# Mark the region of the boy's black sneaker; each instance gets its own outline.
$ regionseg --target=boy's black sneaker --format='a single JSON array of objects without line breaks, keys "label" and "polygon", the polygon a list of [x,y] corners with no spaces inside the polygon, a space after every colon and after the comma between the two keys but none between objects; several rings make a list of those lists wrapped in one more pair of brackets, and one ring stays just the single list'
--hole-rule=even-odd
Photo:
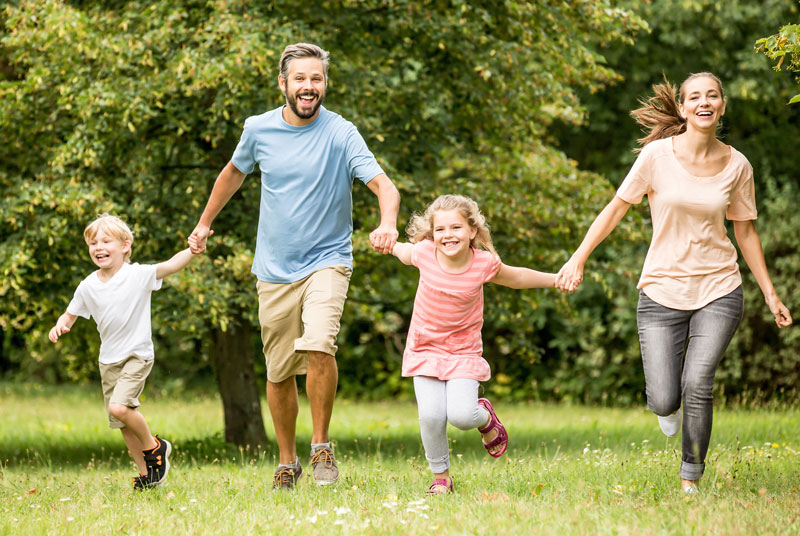
[{"label": "boy's black sneaker", "polygon": [[147,477],[150,486],[158,486],[164,482],[170,469],[169,457],[171,453],[172,449],[171,443],[165,439],[160,438],[156,434],[155,439],[157,443],[157,447],[151,450],[144,450],[143,453],[148,472]]},{"label": "boy's black sneaker", "polygon": [[134,491],[141,491],[148,488],[152,487],[149,480],[147,475],[140,475],[133,478],[133,487]]}]

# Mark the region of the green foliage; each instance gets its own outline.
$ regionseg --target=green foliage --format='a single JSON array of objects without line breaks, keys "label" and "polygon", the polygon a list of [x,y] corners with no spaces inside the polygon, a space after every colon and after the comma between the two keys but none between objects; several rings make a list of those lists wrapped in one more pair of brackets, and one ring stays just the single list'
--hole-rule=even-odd
[{"label": "green foliage", "polygon": [[[764,38],[758,39],[755,44],[756,51],[764,54],[772,60],[777,60],[777,64],[773,67],[775,71],[780,71],[788,56],[789,61],[786,65],[787,70],[796,73],[795,79],[800,83],[800,24],[788,24],[780,28],[779,33]],[[789,100],[789,104],[800,102],[800,94],[796,94]]]},{"label": "green foliage", "polygon": [[[488,217],[499,252],[506,262],[554,272],[565,261],[630,165],[638,130],[627,114],[664,72],[676,82],[692,71],[713,70],[724,80],[729,101],[724,138],[747,155],[756,170],[762,236],[776,286],[790,308],[799,261],[793,236],[796,166],[792,152],[776,150],[800,135],[798,124],[783,105],[797,87],[752,51],[752,42],[797,16],[798,6],[782,1],[655,0],[651,2],[489,2],[384,0],[262,3],[242,1],[75,2],[27,0],[5,4],[0,29],[0,237],[0,369],[17,376],[76,381],[94,374],[98,340],[90,323],[82,321],[55,347],[45,337],[79,281],[93,269],[82,240],[82,229],[98,212],[115,212],[127,220],[135,231],[134,262],[159,262],[185,246],[217,174],[231,156],[245,118],[283,103],[277,87],[277,60],[284,45],[302,40],[318,43],[332,52],[327,107],[355,123],[403,195],[400,224],[440,193],[459,192],[475,197]],[[489,285],[486,289],[485,350],[496,376],[487,386],[494,396],[626,403],[640,398],[643,384],[635,325],[636,280],[648,241],[647,209],[636,209],[592,257],[582,289],[568,298],[549,290],[514,291]],[[256,227],[259,181],[253,174],[217,219],[208,257],[197,259],[153,297],[154,334],[164,378],[192,380],[209,374],[208,353],[213,333],[241,320],[253,328],[253,347],[259,347],[253,276],[250,271]],[[375,197],[358,183],[354,186],[355,268],[339,342],[340,387],[345,394],[369,397],[407,394],[411,383],[400,378],[400,362],[417,280],[416,270],[370,251],[366,235],[379,222]],[[790,385],[795,366],[793,330],[773,331],[753,282],[747,280],[747,315],[720,372],[727,393]]]},{"label": "green foliage", "polygon": [[[745,385],[753,391],[773,396],[793,390],[800,382],[800,331],[791,328],[778,330],[751,273],[745,272],[745,317],[728,351],[718,374],[724,385],[734,387],[726,391],[736,393],[736,386]],[[796,298],[800,293],[800,284],[796,276],[800,271],[800,257],[798,253],[796,232],[800,225],[800,213],[796,210],[800,199],[800,187],[796,184],[779,185],[772,179],[763,191],[764,205],[757,227],[776,290],[785,302],[794,305],[793,313],[796,320],[798,309]]]},{"label": "green foliage", "polygon": [[[644,25],[640,19],[606,1],[555,2],[325,1],[306,8],[293,2],[131,2],[120,4],[24,0],[5,7],[0,40],[0,137],[0,183],[7,194],[0,201],[1,328],[24,340],[11,355],[21,375],[73,379],[89,373],[95,356],[96,337],[86,323],[79,324],[57,349],[43,337],[67,302],[76,283],[92,269],[83,249],[80,230],[99,211],[118,213],[131,223],[135,232],[134,261],[160,261],[179,249],[195,223],[216,174],[230,157],[245,118],[281,104],[275,66],[284,45],[301,40],[316,42],[333,52],[327,106],[355,123],[404,195],[403,219],[441,192],[462,191],[476,197],[490,218],[499,247],[509,262],[555,271],[566,258],[566,251],[611,191],[598,176],[578,171],[572,162],[540,140],[554,120],[576,122],[584,113],[573,89],[578,85],[595,92],[617,78],[598,51],[613,41],[631,42],[631,35]],[[211,252],[154,296],[154,331],[160,351],[170,357],[158,362],[186,375],[201,372],[211,333],[243,317],[257,335],[251,262],[258,200],[258,179],[252,176],[216,221]],[[355,186],[356,269],[343,322],[339,359],[343,390],[352,394],[391,394],[407,388],[399,375],[399,361],[417,273],[368,250],[365,234],[378,223],[375,199],[363,186]],[[502,375],[496,385],[523,396],[547,368],[531,373],[529,365],[558,357],[551,341],[566,307],[551,291],[516,293],[491,290],[487,292],[487,354]],[[556,346],[575,346],[563,338]],[[76,363],[69,374],[63,362]]]},{"label": "green foliage", "polygon": [[[721,78],[728,101],[721,138],[744,153],[754,167],[759,217],[756,225],[763,242],[768,266],[778,294],[792,311],[800,309],[794,286],[800,264],[794,208],[797,202],[797,158],[790,148],[800,136],[797,111],[786,108],[785,103],[798,89],[791,79],[773,71],[764,57],[753,53],[752,42],[788,21],[798,19],[798,3],[781,0],[716,2],[712,0],[654,0],[650,2],[627,2],[636,13],[648,21],[649,32],[637,34],[635,48],[613,44],[603,51],[609,65],[624,79],[614,86],[599,92],[581,92],[580,96],[588,111],[586,124],[557,126],[553,130],[563,150],[587,169],[606,175],[615,186],[622,181],[636,155],[631,150],[642,133],[628,113],[639,105],[638,101],[652,94],[651,85],[661,82],[664,74],[677,85],[693,72],[712,71]],[[638,394],[634,386],[640,385],[641,367],[631,356],[639,354],[634,330],[636,294],[632,287],[639,274],[649,238],[637,244],[627,242],[611,250],[606,242],[600,246],[587,267],[587,274],[606,269],[602,262],[629,264],[632,277],[628,281],[612,276],[606,280],[615,295],[607,299],[601,290],[584,288],[568,299],[581,314],[579,340],[588,339],[584,353],[578,354],[576,363],[585,363],[593,353],[603,355],[601,372],[628,384],[621,386],[628,393]],[[789,386],[797,374],[796,328],[778,330],[772,322],[760,292],[744,262],[740,259],[746,299],[745,316],[717,374],[719,388],[729,395],[760,391],[770,396]],[[615,334],[628,343],[608,353],[606,337]],[[636,207],[638,213],[649,217],[646,207]],[[589,330],[600,330],[606,333],[596,338]]]}]

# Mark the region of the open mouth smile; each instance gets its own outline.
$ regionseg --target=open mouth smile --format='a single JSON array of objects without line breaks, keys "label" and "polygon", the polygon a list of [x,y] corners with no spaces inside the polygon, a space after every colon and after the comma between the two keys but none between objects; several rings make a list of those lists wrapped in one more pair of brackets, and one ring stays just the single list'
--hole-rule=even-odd
[{"label": "open mouth smile", "polygon": [[304,94],[302,95],[298,95],[298,101],[306,105],[310,105],[314,103],[317,99],[317,95],[315,94]]}]

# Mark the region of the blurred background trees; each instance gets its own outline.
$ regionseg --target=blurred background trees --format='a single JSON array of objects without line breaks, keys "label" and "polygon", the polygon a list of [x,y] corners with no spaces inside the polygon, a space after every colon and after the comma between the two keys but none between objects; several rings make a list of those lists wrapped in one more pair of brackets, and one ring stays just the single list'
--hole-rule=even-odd
[{"label": "blurred background trees", "polygon": [[[722,78],[729,101],[723,136],[749,158],[756,171],[760,232],[776,287],[789,307],[794,309],[800,258],[798,250],[797,111],[785,104],[798,90],[789,73],[772,71],[769,58],[753,52],[755,41],[798,19],[798,3],[694,0],[527,2],[344,0],[312,3],[225,1],[18,1],[4,4],[0,38],[0,374],[7,378],[59,382],[93,379],[99,339],[90,323],[80,323],[54,347],[45,337],[79,281],[93,269],[82,240],[82,229],[100,211],[121,215],[135,230],[134,262],[159,262],[182,248],[201,211],[217,173],[231,157],[245,118],[282,104],[276,63],[285,44],[313,41],[332,52],[327,107],[354,123],[402,193],[401,231],[410,214],[443,192],[473,195],[487,215],[499,252],[507,263],[557,272],[625,174],[639,133],[628,113],[664,74],[677,83],[689,73],[709,69]],[[624,404],[642,398],[643,385],[635,323],[635,285],[650,233],[647,210],[635,210],[590,261],[584,286],[570,298],[553,291],[516,291],[487,285],[484,341],[495,379],[486,386],[495,396]],[[252,400],[264,375],[257,330],[255,280],[250,271],[256,229],[259,180],[255,172],[218,218],[209,252],[153,295],[153,326],[158,358],[151,389],[176,389],[217,380],[227,410]],[[400,377],[400,360],[417,280],[416,270],[370,251],[366,235],[377,223],[377,205],[366,187],[354,185],[355,271],[339,337],[340,392],[357,397],[406,396],[411,385]],[[746,275],[747,315],[719,371],[720,385],[730,395],[794,387],[798,370],[797,329],[776,331],[754,281]]]}]

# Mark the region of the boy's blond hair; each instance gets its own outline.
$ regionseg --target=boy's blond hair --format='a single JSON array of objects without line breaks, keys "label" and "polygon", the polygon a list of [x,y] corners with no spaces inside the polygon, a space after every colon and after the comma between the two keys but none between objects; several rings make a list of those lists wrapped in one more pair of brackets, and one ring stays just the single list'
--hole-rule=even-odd
[{"label": "boy's blond hair", "polygon": [[118,239],[123,242],[127,240],[130,242],[131,247],[125,257],[126,262],[130,261],[132,246],[134,238],[132,232],[126,223],[118,217],[104,213],[100,215],[85,228],[84,233],[84,238],[87,244],[94,238],[100,230]]}]

